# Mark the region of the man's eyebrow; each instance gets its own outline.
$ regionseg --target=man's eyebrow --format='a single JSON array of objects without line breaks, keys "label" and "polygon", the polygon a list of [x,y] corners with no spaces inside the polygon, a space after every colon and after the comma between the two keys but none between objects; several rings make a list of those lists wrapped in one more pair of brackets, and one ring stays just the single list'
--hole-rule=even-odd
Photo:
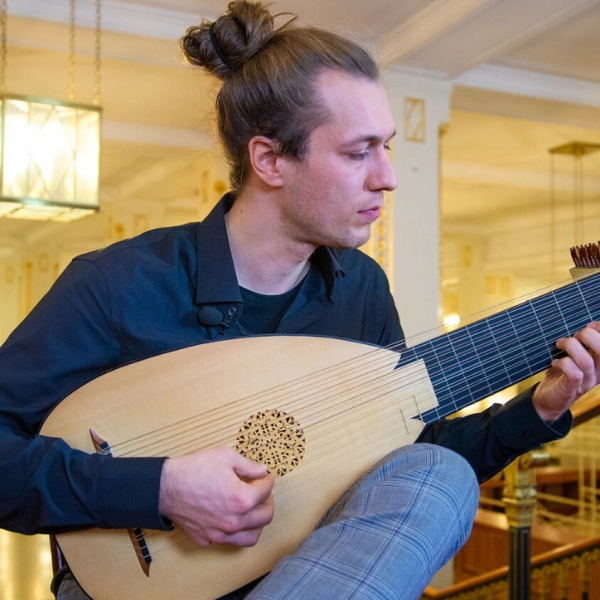
[{"label": "man's eyebrow", "polygon": [[396,129],[388,138],[383,138],[377,135],[362,135],[352,139],[348,141],[343,144],[344,147],[353,145],[361,143],[377,143],[382,141],[385,143],[389,142],[396,134]]}]

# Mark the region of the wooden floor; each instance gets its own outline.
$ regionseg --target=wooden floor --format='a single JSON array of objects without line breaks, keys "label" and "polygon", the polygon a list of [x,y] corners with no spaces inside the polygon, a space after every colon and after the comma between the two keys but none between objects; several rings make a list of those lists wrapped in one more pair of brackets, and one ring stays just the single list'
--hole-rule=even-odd
[{"label": "wooden floor", "polygon": [[48,537],[43,535],[27,536],[0,530],[0,600],[53,600],[54,597],[50,591],[50,583],[52,575],[51,557]]}]

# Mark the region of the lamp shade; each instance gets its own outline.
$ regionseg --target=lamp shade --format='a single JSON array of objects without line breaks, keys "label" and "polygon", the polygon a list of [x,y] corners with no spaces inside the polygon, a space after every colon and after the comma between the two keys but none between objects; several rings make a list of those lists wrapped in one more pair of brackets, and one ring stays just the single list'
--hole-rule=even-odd
[{"label": "lamp shade", "polygon": [[71,221],[99,211],[99,173],[101,108],[96,107],[23,96],[0,94],[0,216],[13,218],[64,221]]}]

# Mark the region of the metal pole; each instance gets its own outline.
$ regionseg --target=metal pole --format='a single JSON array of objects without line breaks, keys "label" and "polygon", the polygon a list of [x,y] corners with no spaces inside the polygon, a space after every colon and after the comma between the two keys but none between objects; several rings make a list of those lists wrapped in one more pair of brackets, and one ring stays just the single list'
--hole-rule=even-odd
[{"label": "metal pole", "polygon": [[531,529],[529,526],[519,527],[511,527],[509,529],[509,600],[531,600],[531,574],[530,570],[531,560]]},{"label": "metal pole", "polygon": [[549,456],[544,450],[537,450],[524,455],[515,461],[504,470],[505,482],[503,497],[509,528],[509,600],[531,600],[531,528],[533,521],[536,499],[536,485],[533,467],[547,464]]}]

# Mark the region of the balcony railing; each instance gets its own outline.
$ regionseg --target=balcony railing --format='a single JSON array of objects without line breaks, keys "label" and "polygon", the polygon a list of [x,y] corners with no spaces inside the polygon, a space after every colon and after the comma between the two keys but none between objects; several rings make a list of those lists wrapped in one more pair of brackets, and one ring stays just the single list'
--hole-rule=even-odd
[{"label": "balcony railing", "polygon": [[[600,598],[600,537],[577,543],[569,544],[548,552],[533,557],[531,562],[532,600],[592,600]],[[480,576],[471,578],[444,590],[438,590],[428,587],[422,596],[422,600],[509,600],[508,567],[503,567]]]}]

